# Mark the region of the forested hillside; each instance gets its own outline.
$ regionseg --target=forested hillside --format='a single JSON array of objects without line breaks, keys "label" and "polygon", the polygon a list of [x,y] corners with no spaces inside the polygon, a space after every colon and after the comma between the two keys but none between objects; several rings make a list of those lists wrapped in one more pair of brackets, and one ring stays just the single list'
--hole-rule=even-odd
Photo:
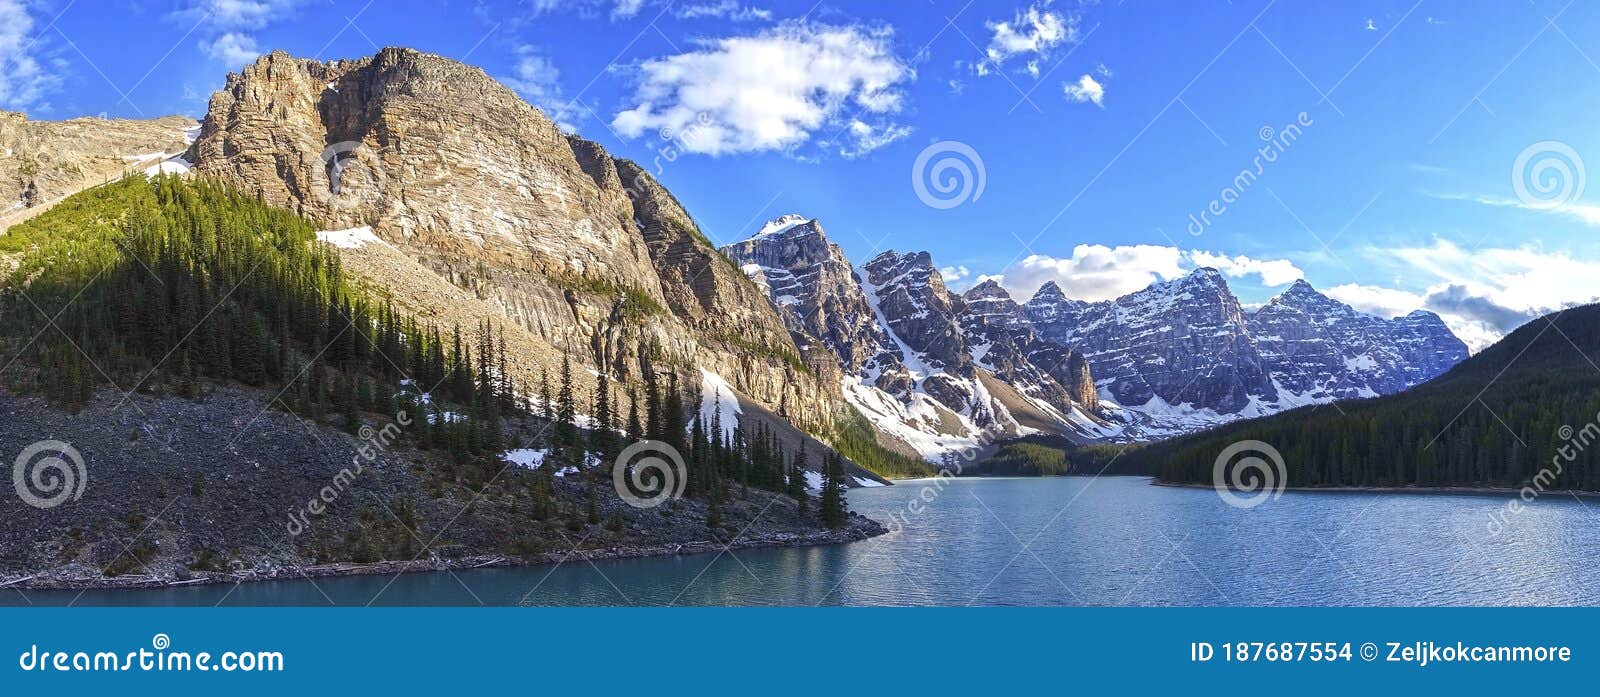
[{"label": "forested hillside", "polygon": [[1166,481],[1210,483],[1215,457],[1231,443],[1253,439],[1270,444],[1284,455],[1288,486],[1518,486],[1535,479],[1548,489],[1600,489],[1600,449],[1587,447],[1596,437],[1600,402],[1600,305],[1587,305],[1537,319],[1436,379],[1398,395],[1305,408],[1261,419],[1242,422],[1128,451],[1120,458],[1135,466],[1157,468]]},{"label": "forested hillside", "polygon": [[[420,323],[342,272],[338,249],[318,242],[309,222],[211,181],[136,176],[77,194],[0,238],[0,406],[10,417],[0,428],[0,447],[13,452],[43,438],[58,438],[83,451],[94,483],[71,505],[41,511],[8,496],[0,509],[28,538],[0,534],[0,573],[42,573],[39,583],[85,583],[85,559],[94,578],[139,572],[163,578],[310,563],[400,561],[441,554],[429,545],[448,545],[451,558],[495,554],[527,558],[561,549],[624,544],[679,544],[767,536],[791,541],[859,539],[882,528],[849,513],[842,492],[849,480],[836,453],[789,453],[767,429],[691,419],[698,396],[667,371],[627,385],[600,378],[596,390],[577,389],[574,373],[590,367],[566,356],[534,386],[512,383],[499,326],[443,327]],[[681,452],[682,498],[658,509],[634,509],[612,487],[612,464],[627,445],[649,438]],[[310,533],[263,546],[261,539],[332,481],[342,489]],[[807,493],[806,463],[823,472],[820,493]],[[146,529],[152,505],[169,515],[162,529]],[[102,551],[132,550],[102,559]]]}]

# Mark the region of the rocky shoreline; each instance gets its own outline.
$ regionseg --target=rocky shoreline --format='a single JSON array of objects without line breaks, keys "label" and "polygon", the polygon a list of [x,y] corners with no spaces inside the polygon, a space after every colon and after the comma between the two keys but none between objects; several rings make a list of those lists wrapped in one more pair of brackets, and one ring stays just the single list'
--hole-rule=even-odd
[{"label": "rocky shoreline", "polygon": [[192,572],[167,578],[145,575],[130,575],[115,577],[71,577],[62,572],[51,572],[11,578],[0,578],[0,589],[43,590],[116,589],[147,589],[209,584],[296,580],[341,576],[435,572],[500,567],[528,567],[578,561],[596,561],[714,553],[726,550],[818,546],[857,542],[887,533],[889,529],[874,520],[858,515],[852,515],[848,526],[840,530],[821,530],[807,534],[781,533],[742,535],[729,542],[706,540],[644,546],[626,545],[545,553],[526,557],[502,555],[475,555],[449,559],[435,556],[411,561],[350,562],[309,565],[272,565],[265,568],[228,572]]}]

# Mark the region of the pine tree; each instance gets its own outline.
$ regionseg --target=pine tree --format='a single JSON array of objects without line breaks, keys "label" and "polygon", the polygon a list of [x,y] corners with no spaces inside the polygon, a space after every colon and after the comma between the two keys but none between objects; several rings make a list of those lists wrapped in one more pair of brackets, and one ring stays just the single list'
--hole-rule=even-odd
[{"label": "pine tree", "polygon": [[630,443],[636,443],[644,439],[644,433],[639,408],[639,396],[637,390],[630,389],[629,400],[629,407],[627,429],[627,438]]},{"label": "pine tree", "polygon": [[821,517],[825,526],[831,529],[838,529],[843,527],[848,518],[848,509],[844,494],[842,463],[837,453],[830,453],[825,459],[820,506]]},{"label": "pine tree", "polygon": [[554,436],[552,440],[552,454],[558,454],[558,467],[567,466],[581,467],[584,460],[576,422],[576,414],[569,355],[563,353],[559,378],[560,380],[556,401]]},{"label": "pine tree", "polygon": [[590,448],[599,454],[602,462],[610,462],[617,456],[608,377],[602,371],[598,378],[594,401],[594,421],[590,436]]}]

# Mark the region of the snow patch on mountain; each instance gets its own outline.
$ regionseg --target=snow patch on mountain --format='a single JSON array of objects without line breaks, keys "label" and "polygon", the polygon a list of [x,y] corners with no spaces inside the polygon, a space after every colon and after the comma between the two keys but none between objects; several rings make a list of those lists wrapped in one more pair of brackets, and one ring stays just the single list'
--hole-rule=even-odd
[{"label": "snow patch on mountain", "polygon": [[799,214],[787,214],[766,223],[752,238],[779,235],[805,223],[810,222],[811,219]]},{"label": "snow patch on mountain", "polygon": [[702,377],[700,415],[705,428],[710,429],[712,424],[719,424],[724,438],[730,437],[737,431],[742,410],[737,395],[730,384],[718,374],[701,368],[700,372]]},{"label": "snow patch on mountain", "polygon": [[327,231],[319,231],[315,234],[318,240],[342,249],[354,249],[363,247],[370,243],[382,243],[381,239],[374,234],[370,226],[362,226],[343,230]]}]

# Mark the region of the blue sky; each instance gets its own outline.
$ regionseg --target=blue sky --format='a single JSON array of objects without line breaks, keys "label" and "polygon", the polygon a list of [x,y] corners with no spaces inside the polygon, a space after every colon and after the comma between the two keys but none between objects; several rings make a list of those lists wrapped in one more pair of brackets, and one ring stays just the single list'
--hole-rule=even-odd
[{"label": "blue sky", "polygon": [[[1387,315],[1424,307],[1440,313],[1475,349],[1535,313],[1595,299],[1590,279],[1600,277],[1600,184],[1589,194],[1584,158],[1600,164],[1600,13],[1586,3],[1547,1],[1467,4],[1410,0],[1325,3],[958,0],[747,2],[743,0],[558,0],[424,2],[347,0],[78,0],[0,0],[0,106],[39,117],[203,115],[208,94],[255,54],[274,49],[322,59],[360,57],[388,45],[407,45],[480,65],[571,129],[655,170],[719,243],[750,235],[765,220],[791,211],[813,216],[858,263],[885,249],[931,251],[955,288],[992,274],[1023,297],[1047,279],[1088,300],[1112,297],[1205,264],[1220,267],[1245,303],[1262,303],[1298,277],[1362,309]],[[982,178],[982,195],[920,196],[912,172],[925,150],[929,165],[953,157]],[[1193,222],[1215,199],[1228,199],[1224,213]]]}]

